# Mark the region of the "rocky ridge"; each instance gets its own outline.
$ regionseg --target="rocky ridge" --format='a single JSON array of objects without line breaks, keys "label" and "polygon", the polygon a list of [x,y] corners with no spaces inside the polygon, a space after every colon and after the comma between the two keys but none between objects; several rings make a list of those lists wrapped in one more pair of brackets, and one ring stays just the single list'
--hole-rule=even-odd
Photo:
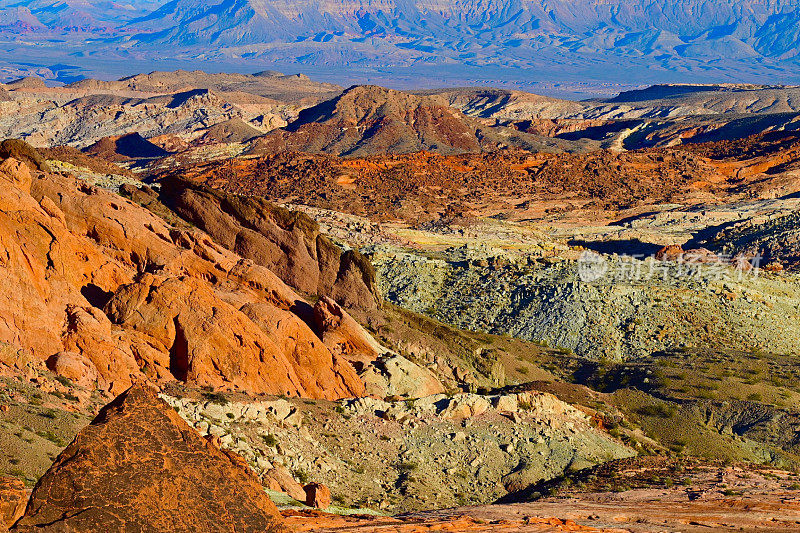
[{"label": "rocky ridge", "polygon": [[267,72],[249,75],[175,71],[144,74],[113,81],[84,80],[61,87],[47,87],[37,77],[6,85],[0,107],[7,120],[0,120],[0,135],[20,137],[37,146],[69,145],[84,148],[106,138],[138,133],[172,153],[212,146],[224,146],[226,155],[265,154],[291,150],[352,156],[363,156],[431,150],[445,155],[515,148],[544,152],[581,152],[603,149],[619,151],[727,140],[778,131],[795,131],[798,127],[798,99],[795,87],[739,85],[664,85],[624,93],[614,98],[579,102],[549,98],[525,92],[490,89],[456,89],[403,92],[372,86],[354,86],[344,91],[338,86],[313,82],[306,77]]},{"label": "rocky ridge", "polygon": [[346,308],[364,313],[374,311],[379,307],[381,299],[375,286],[374,272],[370,264],[355,250],[342,250],[323,235],[314,221],[300,213],[287,211],[256,198],[230,195],[180,179],[160,181],[158,197],[147,198],[140,194],[136,197],[143,202],[160,201],[187,221],[203,230],[222,246],[245,258],[268,268],[293,288],[307,294],[331,297]]},{"label": "rocky ridge", "polygon": [[[125,135],[136,132],[149,139],[171,137],[202,145],[218,142],[234,143],[244,141],[286,124],[298,114],[299,110],[339,91],[338,87],[306,82],[307,96],[292,100],[287,87],[300,90],[303,85],[303,79],[282,80],[278,77],[267,77],[175,72],[137,76],[116,82],[103,82],[87,80],[62,88],[34,87],[15,87],[0,104],[4,119],[0,120],[0,137],[21,138],[38,147],[68,145],[84,148],[106,137]],[[292,102],[281,100],[288,97]]]},{"label": "rocky ridge", "polygon": [[[265,4],[256,0],[209,5],[193,0],[180,0],[163,4],[149,2],[144,13],[141,5],[122,11],[110,2],[56,9],[44,2],[29,1],[2,11],[7,25],[1,29],[11,35],[21,32],[25,37],[10,51],[17,64],[31,56],[32,44],[47,48],[49,63],[37,61],[34,66],[70,72],[76,70],[57,65],[72,55],[88,54],[85,33],[96,27],[107,38],[102,44],[103,54],[119,62],[162,58],[207,61],[240,68],[254,61],[302,65],[342,78],[342,66],[357,64],[370,75],[402,80],[411,86],[420,83],[415,78],[437,75],[467,86],[487,79],[507,79],[522,87],[531,79],[518,71],[535,71],[538,79],[553,83],[596,81],[605,84],[675,79],[708,80],[731,79],[762,80],[766,68],[777,78],[791,80],[797,69],[794,42],[797,17],[791,2],[754,2],[715,5],[699,0],[687,0],[680,10],[664,0],[652,4],[639,1],[620,6],[583,0],[576,2],[538,0],[517,4],[509,0],[449,2],[437,1],[336,2],[312,7],[286,1]],[[718,66],[723,75],[708,73],[704,67],[710,62]],[[565,77],[554,65],[574,74]]]}]

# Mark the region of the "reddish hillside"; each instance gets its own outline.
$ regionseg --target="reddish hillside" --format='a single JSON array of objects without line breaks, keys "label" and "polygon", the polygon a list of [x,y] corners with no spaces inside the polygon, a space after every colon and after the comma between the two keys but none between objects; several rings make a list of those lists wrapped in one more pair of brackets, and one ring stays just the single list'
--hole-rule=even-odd
[{"label": "reddish hillside", "polygon": [[282,151],[272,155],[195,163],[185,159],[177,169],[157,171],[153,177],[158,179],[177,174],[196,182],[239,194],[263,196],[269,199],[298,203],[387,220],[426,221],[447,214],[502,215],[513,218],[529,217],[528,207],[537,202],[551,203],[551,207],[590,206],[599,209],[615,210],[660,203],[682,202],[689,203],[726,201],[738,195],[787,195],[796,191],[798,184],[789,171],[797,168],[800,160],[800,142],[793,132],[752,136],[738,141],[724,141],[677,147],[618,152],[602,150],[581,154],[555,154],[508,150],[482,154],[441,155],[423,151],[411,154],[349,158]]},{"label": "reddish hillside", "polygon": [[474,152],[511,145],[532,144],[538,142],[533,136],[515,132],[516,139],[504,138],[498,129],[485,127],[477,120],[466,116],[448,104],[447,100],[439,96],[421,96],[374,86],[354,86],[332,100],[302,111],[297,119],[286,128],[272,132],[252,144],[250,154],[268,154],[286,150],[347,156],[362,156],[378,154],[400,154],[426,150],[444,154],[456,154]]},{"label": "reddish hillside", "polygon": [[584,155],[556,155],[521,152],[444,156],[423,152],[406,155],[352,159],[291,153],[283,153],[255,159],[236,159],[186,166],[177,171],[166,172],[164,176],[177,173],[190,179],[232,192],[283,200],[385,219],[423,220],[437,217],[443,213],[479,213],[488,214],[516,209],[531,200],[574,200],[585,203],[593,200],[599,207],[615,208],[650,202],[664,201],[685,193],[703,176],[709,183],[703,187],[713,190],[724,186],[726,178],[704,159],[682,151],[633,152],[620,154],[602,151]]}]

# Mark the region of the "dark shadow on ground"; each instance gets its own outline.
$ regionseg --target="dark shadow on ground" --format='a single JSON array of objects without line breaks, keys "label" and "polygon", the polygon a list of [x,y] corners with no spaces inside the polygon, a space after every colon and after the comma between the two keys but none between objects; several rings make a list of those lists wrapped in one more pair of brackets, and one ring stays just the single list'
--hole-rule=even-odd
[{"label": "dark shadow on ground", "polygon": [[627,239],[629,240],[597,241],[571,240],[567,243],[571,246],[580,246],[598,253],[607,254],[613,254],[631,256],[650,256],[655,254],[663,246],[644,242],[636,239]]}]

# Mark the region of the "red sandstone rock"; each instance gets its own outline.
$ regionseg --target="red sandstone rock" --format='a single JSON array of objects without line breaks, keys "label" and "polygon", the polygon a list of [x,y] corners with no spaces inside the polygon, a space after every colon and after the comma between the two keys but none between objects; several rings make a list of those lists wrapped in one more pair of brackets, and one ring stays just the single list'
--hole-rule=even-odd
[{"label": "red sandstone rock", "polygon": [[350,316],[335,302],[331,298],[322,297],[314,307],[314,322],[323,341],[333,354],[342,356],[352,363],[362,366],[371,362],[389,351],[374,340],[371,335]]},{"label": "red sandstone rock", "polygon": [[[412,533],[439,532],[466,533],[550,533],[558,532],[613,533],[630,532],[628,528],[598,528],[577,524],[573,520],[532,516],[521,517],[518,512],[507,511],[504,517],[488,519],[484,517],[476,518],[460,513],[453,513],[449,516],[440,516],[438,511],[393,517],[341,516],[314,510],[288,510],[282,512],[288,525],[298,532],[331,533]],[[483,508],[472,508],[482,512]]]},{"label": "red sandstone rock", "polygon": [[331,494],[329,488],[322,484],[314,482],[308,484],[303,487],[306,496],[305,501],[306,505],[319,509],[327,509],[331,503]]},{"label": "red sandstone rock", "polygon": [[8,158],[0,163],[0,177],[10,182],[14,186],[25,192],[30,192],[31,183],[33,179],[29,168],[26,164],[13,158]]},{"label": "red sandstone rock", "polygon": [[321,397],[326,390],[332,398],[344,397],[363,396],[365,391],[363,383],[347,359],[331,352],[321,339],[317,337],[310,327],[297,316],[290,312],[262,303],[245,304],[241,311],[269,337],[276,343],[295,368],[298,376],[307,392]]},{"label": "red sandstone rock", "polygon": [[22,481],[12,478],[0,477],[0,531],[5,531],[15,523],[23,514],[25,510],[25,506],[28,500],[29,492]]},{"label": "red sandstone rock", "polygon": [[106,406],[89,426],[81,431],[36,485],[24,516],[13,531],[39,531],[43,527],[56,531],[92,532],[101,531],[214,531],[277,532],[285,530],[277,510],[253,475],[203,439],[192,429],[147,386],[137,385]]},{"label": "red sandstone rock", "polygon": [[21,139],[7,139],[0,142],[0,159],[15,159],[24,163],[33,171],[49,172],[50,169],[45,159],[37,150]]},{"label": "red sandstone rock", "polygon": [[683,261],[690,263],[720,263],[721,261],[720,256],[705,248],[694,249],[686,250],[683,255]]},{"label": "red sandstone rock", "polygon": [[4,252],[0,283],[0,313],[5,318],[0,324],[0,341],[31,352],[42,361],[65,349],[61,336],[66,333],[67,309],[72,306],[88,308],[89,304],[81,292],[85,286],[113,287],[127,277],[124,269],[106,257],[91,243],[71,233],[60,220],[46,211],[24,190],[13,185],[0,187],[0,247]]},{"label": "red sandstone rock", "polygon": [[[357,394],[364,390],[353,371],[336,373],[331,355],[325,352],[307,352],[287,357],[288,342],[314,344],[314,335],[308,328],[300,329],[298,318],[295,324],[299,327],[285,334],[277,329],[270,337],[245,314],[217,297],[209,283],[190,277],[171,277],[143,274],[135,283],[120,287],[105,308],[109,316],[118,326],[147,335],[151,346],[155,346],[159,352],[169,352],[169,371],[177,379],[214,387],[231,387],[256,393],[265,393],[333,399]],[[291,321],[290,313],[283,312],[284,321]],[[265,310],[270,313],[275,308],[267,305]]]},{"label": "red sandstone rock", "polygon": [[[108,317],[99,308],[87,306],[68,305],[66,311],[67,325],[62,337],[62,344],[66,350],[81,354],[99,374],[102,388],[114,394],[120,394],[133,383],[143,378],[139,365],[132,351],[119,334],[112,331],[112,324]],[[85,380],[91,384],[93,375],[90,368]]]},{"label": "red sandstone rock", "polygon": [[205,231],[218,243],[231,251],[270,269],[289,285],[307,294],[331,297],[347,308],[365,312],[372,312],[377,309],[380,299],[377,293],[374,271],[368,261],[355,251],[343,251],[320,232],[318,224],[303,213],[286,210],[255,197],[236,196],[196,185],[180,179],[170,178],[162,181],[160,199],[187,220]]},{"label": "red sandstone rock", "polygon": [[682,257],[684,252],[681,246],[675,245],[669,245],[658,250],[655,255],[655,258],[660,261],[677,261]]},{"label": "red sandstone rock", "polygon": [[271,271],[227,250],[201,232],[175,229],[142,207],[109,192],[91,187],[73,178],[41,173],[34,177],[28,194],[23,174],[28,173],[26,165],[7,165],[16,175],[0,174],[0,179],[10,184],[0,188],[0,247],[4,252],[0,277],[0,342],[9,344],[16,355],[10,366],[27,357],[49,364],[51,369],[79,384],[119,393],[143,378],[162,382],[177,379],[219,387],[330,399],[363,395],[364,387],[351,365],[338,354],[333,354],[296,313],[312,318],[311,307]]},{"label": "red sandstone rock", "polygon": [[78,386],[89,388],[93,388],[99,376],[96,367],[89,358],[80,353],[62,351],[50,357],[47,361],[47,367],[58,375],[68,379]]},{"label": "red sandstone rock", "polygon": [[302,502],[306,502],[306,493],[303,486],[298,483],[293,477],[287,468],[282,466],[277,466],[264,473],[262,477],[262,482],[268,489],[284,493],[298,501]]}]

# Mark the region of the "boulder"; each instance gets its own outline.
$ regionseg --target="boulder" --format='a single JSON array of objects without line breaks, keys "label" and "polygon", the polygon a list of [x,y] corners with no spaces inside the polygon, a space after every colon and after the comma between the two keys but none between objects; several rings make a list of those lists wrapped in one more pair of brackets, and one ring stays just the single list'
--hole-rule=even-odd
[{"label": "boulder", "polygon": [[501,395],[493,398],[492,401],[492,405],[496,410],[514,413],[518,411],[519,405],[518,399],[517,395]]},{"label": "boulder", "polygon": [[262,402],[262,405],[268,413],[272,415],[277,421],[282,421],[288,418],[292,413],[294,409],[291,403],[284,399],[280,398],[272,401]]},{"label": "boulder", "polygon": [[90,425],[82,430],[39,481],[34,489],[24,516],[12,531],[29,532],[42,530],[83,532],[106,531],[242,531],[285,532],[280,514],[264,492],[256,475],[203,439],[146,385],[138,385],[125,392],[104,408]]},{"label": "boulder", "polygon": [[684,253],[684,251],[682,247],[678,245],[668,245],[658,250],[655,255],[655,259],[661,261],[677,261],[681,259]]},{"label": "boulder", "polygon": [[302,502],[306,502],[306,493],[302,485],[297,482],[287,468],[283,466],[277,466],[263,473],[262,480],[263,485],[271,490],[284,493],[296,500]]},{"label": "boulder", "polygon": [[453,396],[442,410],[440,414],[443,418],[456,419],[463,419],[481,415],[489,409],[491,403],[487,399],[481,396],[472,394],[462,394]]},{"label": "boulder", "polygon": [[419,398],[436,395],[446,391],[443,386],[431,371],[420,366],[399,355],[388,355],[380,358],[373,362],[362,371],[360,376],[364,383],[367,394],[380,398],[392,397]]},{"label": "boulder", "polygon": [[314,482],[308,484],[303,487],[306,496],[305,503],[310,507],[321,509],[327,509],[331,504],[331,494],[329,488],[322,484]]},{"label": "boulder", "polygon": [[87,357],[80,353],[62,351],[50,357],[47,361],[47,367],[56,374],[69,380],[80,387],[89,388],[93,388],[99,377],[97,369],[92,361]]},{"label": "boulder", "polygon": [[339,305],[333,299],[322,296],[314,306],[313,315],[316,330],[329,350],[335,355],[344,357],[359,371],[382,355],[390,352],[381,345]]},{"label": "boulder", "polygon": [[123,286],[116,292],[106,306],[106,313],[117,326],[146,334],[160,351],[170,353],[169,367],[174,378],[216,388],[227,384],[255,393],[299,395],[304,392],[294,371],[278,347],[239,311],[216,298],[212,288],[208,283],[196,278],[142,274],[134,283]]},{"label": "boulder", "polygon": [[698,248],[686,250],[683,256],[683,261],[690,263],[721,263],[722,259],[719,255],[705,248]]},{"label": "boulder", "polygon": [[0,477],[0,531],[5,531],[14,524],[17,520],[23,516],[29,496],[29,490],[27,490],[23,482],[15,478]]},{"label": "boulder", "polygon": [[551,394],[538,391],[527,391],[517,394],[517,399],[520,410],[524,409],[530,414],[542,419],[570,417],[580,420],[585,420],[588,418],[586,414]]}]

